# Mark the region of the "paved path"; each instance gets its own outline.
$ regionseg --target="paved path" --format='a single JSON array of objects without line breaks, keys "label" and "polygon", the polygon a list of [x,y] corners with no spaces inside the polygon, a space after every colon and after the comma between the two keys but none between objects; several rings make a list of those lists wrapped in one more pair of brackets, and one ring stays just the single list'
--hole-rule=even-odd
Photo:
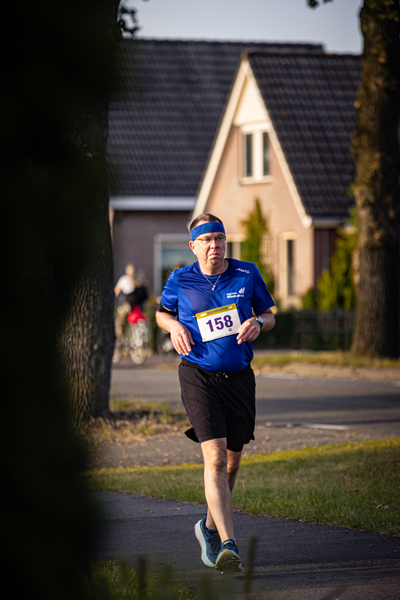
[{"label": "paved path", "polygon": [[[296,520],[271,518],[249,515],[235,511],[235,531],[244,566],[250,536],[256,535],[256,554],[252,589],[255,598],[264,600],[320,600],[327,598],[346,600],[400,600],[400,538],[341,528],[300,522]],[[205,573],[210,574],[216,591],[221,584],[225,592],[224,598],[240,598],[244,587],[244,574],[223,577],[217,572],[204,566],[200,558],[200,548],[193,532],[194,524],[205,515],[205,507],[188,503],[169,501],[113,492],[91,493],[102,512],[102,533],[96,548],[96,555],[111,559],[128,558],[134,567],[140,555],[145,555],[150,570],[156,570],[165,563],[172,564],[174,575],[193,584]]]}]

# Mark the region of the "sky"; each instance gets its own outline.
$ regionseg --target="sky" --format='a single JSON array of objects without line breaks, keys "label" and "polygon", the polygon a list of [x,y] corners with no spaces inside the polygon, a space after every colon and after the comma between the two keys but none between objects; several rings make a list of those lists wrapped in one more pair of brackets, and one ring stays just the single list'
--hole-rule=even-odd
[{"label": "sky", "polygon": [[138,36],[143,38],[186,39],[280,42],[303,42],[322,43],[326,52],[359,54],[362,50],[362,37],[360,31],[358,14],[364,0],[334,0],[315,9],[309,9],[306,0],[128,0],[126,4],[137,9],[137,16],[140,28]]}]

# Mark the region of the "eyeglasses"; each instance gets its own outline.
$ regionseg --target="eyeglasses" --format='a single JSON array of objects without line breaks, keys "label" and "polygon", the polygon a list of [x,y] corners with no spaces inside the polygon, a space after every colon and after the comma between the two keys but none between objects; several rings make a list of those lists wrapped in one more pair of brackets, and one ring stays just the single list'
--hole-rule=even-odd
[{"label": "eyeglasses", "polygon": [[205,245],[209,245],[214,241],[219,244],[223,244],[226,240],[226,236],[224,235],[220,235],[215,237],[195,238],[197,239],[194,241],[198,241]]}]

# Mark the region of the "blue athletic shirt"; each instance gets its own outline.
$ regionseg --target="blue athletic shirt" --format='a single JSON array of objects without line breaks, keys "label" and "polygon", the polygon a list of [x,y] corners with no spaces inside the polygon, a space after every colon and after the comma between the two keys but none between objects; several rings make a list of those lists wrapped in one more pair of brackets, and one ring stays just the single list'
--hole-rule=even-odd
[{"label": "blue athletic shirt", "polygon": [[[209,341],[203,342],[195,314],[236,303],[241,324],[252,316],[252,307],[256,315],[263,313],[273,306],[274,302],[258,269],[253,263],[241,261],[234,259],[227,259],[229,263],[227,270],[220,277],[207,275],[208,281],[201,271],[198,262],[173,271],[166,284],[161,299],[161,303],[165,308],[178,313],[179,321],[189,329],[195,342],[188,356],[180,355],[188,360],[209,371],[216,372],[236,373],[245,368],[251,361],[253,357],[253,344],[249,342],[236,343],[237,333]],[[214,292],[210,283],[217,283]]]}]

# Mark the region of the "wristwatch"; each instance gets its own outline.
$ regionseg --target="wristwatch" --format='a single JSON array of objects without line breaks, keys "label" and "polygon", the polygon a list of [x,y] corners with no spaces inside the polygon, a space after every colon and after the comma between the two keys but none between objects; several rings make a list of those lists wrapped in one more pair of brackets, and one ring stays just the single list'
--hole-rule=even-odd
[{"label": "wristwatch", "polygon": [[256,315],[255,316],[256,319],[260,325],[260,331],[261,331],[263,324],[264,321],[263,320],[260,316]]}]

